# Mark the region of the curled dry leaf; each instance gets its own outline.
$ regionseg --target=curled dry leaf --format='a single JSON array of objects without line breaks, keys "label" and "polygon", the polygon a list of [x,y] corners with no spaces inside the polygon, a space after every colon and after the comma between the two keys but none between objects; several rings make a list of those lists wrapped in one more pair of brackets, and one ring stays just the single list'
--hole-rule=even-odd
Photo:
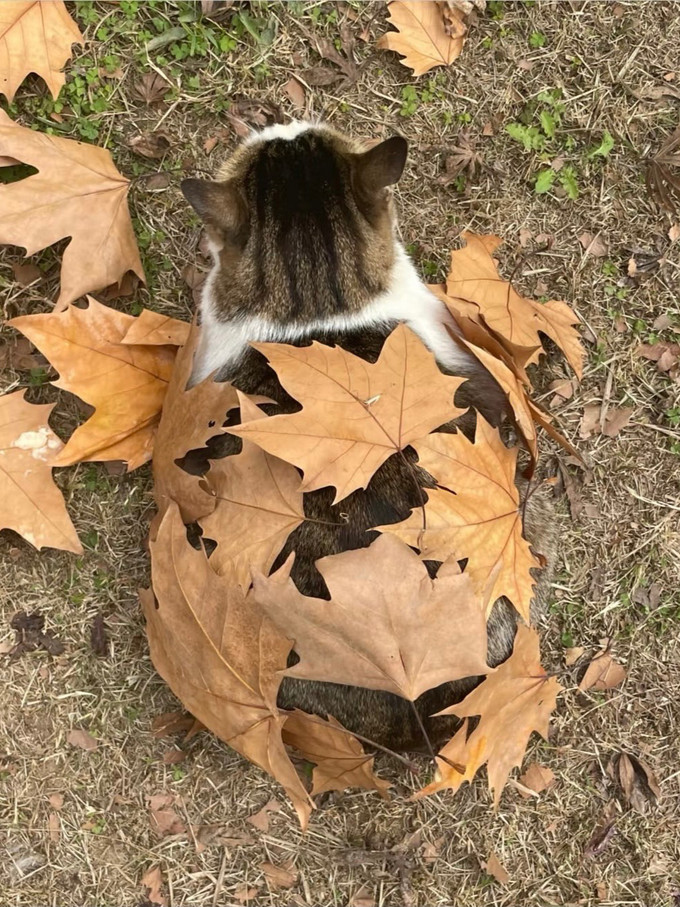
[{"label": "curled dry leaf", "polygon": [[180,350],[177,356],[164,402],[156,439],[155,452],[153,460],[154,494],[159,511],[163,513],[169,502],[176,501],[183,517],[188,523],[210,514],[216,503],[216,498],[210,495],[200,483],[200,477],[186,472],[177,462],[190,450],[204,447],[209,438],[220,433],[228,411],[238,404],[236,390],[228,382],[214,383],[211,375],[197,386],[187,388],[193,365],[194,354],[199,340],[199,330],[194,326],[186,343]]},{"label": "curled dry leaf", "polygon": [[[245,590],[251,583],[251,571],[268,572],[290,533],[305,520],[299,472],[290,464],[267,453],[256,445],[244,439],[242,450],[239,454],[212,461],[204,485],[214,499],[214,509],[200,521],[205,536],[216,541],[217,546],[210,559],[211,566],[219,575],[226,571],[235,573],[237,581]],[[267,417],[248,397],[238,392],[242,420],[252,423]]]},{"label": "curled dry leaf", "polygon": [[626,676],[626,669],[614,660],[606,645],[592,660],[588,666],[579,685],[579,690],[584,691],[592,690],[601,691],[611,689],[622,683]]},{"label": "curled dry leaf", "polygon": [[498,806],[502,790],[513,767],[520,765],[531,733],[535,730],[547,739],[549,718],[556,705],[556,698],[562,688],[556,679],[548,676],[540,664],[539,639],[536,630],[519,624],[511,656],[492,673],[460,703],[452,706],[438,714],[454,714],[462,718],[480,716],[478,724],[469,735],[467,720],[441,752],[449,761],[437,760],[437,779],[413,796],[417,798],[444,789],[457,790],[463,782],[471,780],[482,765],[487,764],[489,789],[494,792],[494,805]]},{"label": "curled dry leaf", "polygon": [[552,300],[542,304],[521,296],[508,281],[501,279],[492,255],[503,240],[494,236],[480,236],[466,232],[462,235],[467,245],[451,254],[451,270],[447,279],[446,292],[448,296],[462,298],[475,304],[488,327],[500,338],[516,346],[537,350],[523,365],[538,361],[542,346],[539,332],[547,335],[560,347],[577,376],[581,378],[584,353],[575,326],[580,321],[565,302]]},{"label": "curled dry leaf", "polygon": [[84,44],[83,37],[75,21],[71,18],[63,0],[4,0],[0,5],[0,92],[6,95],[8,103],[12,103],[15,92],[29,73],[37,73],[46,83],[55,100],[66,80],[62,68],[70,57],[72,43]]},{"label": "curled dry leaf", "polygon": [[391,784],[376,776],[373,771],[374,756],[365,753],[359,741],[334,718],[323,719],[295,709],[287,718],[283,731],[283,741],[298,750],[308,761],[315,763],[312,779],[312,796],[328,791],[355,787],[378,791],[385,799]]},{"label": "curled dry leaf", "polygon": [[83,729],[72,729],[67,736],[67,742],[72,746],[91,752],[97,749],[98,745],[98,741],[87,731]]},{"label": "curled dry leaf", "polygon": [[433,356],[415,334],[402,324],[390,334],[376,363],[372,364],[338,347],[328,347],[316,341],[306,348],[270,343],[253,344],[268,360],[285,389],[304,406],[301,412],[274,416],[228,429],[230,433],[254,442],[268,452],[301,468],[304,473],[303,490],[309,491],[330,485],[336,486],[335,504],[360,487],[365,488],[375,472],[387,458],[431,430],[461,414],[453,404],[453,395],[464,379],[442,375]]},{"label": "curled dry leaf", "polygon": [[8,528],[14,530],[36,548],[52,547],[80,553],[82,549],[74,527],[68,515],[63,497],[52,478],[52,470],[63,444],[48,425],[48,419],[54,404],[34,405],[24,400],[25,390],[0,396],[0,529]]},{"label": "curled dry leaf", "polygon": [[245,597],[232,577],[218,577],[211,568],[204,551],[191,548],[177,505],[170,502],[161,521],[156,539],[150,543],[154,597],[148,589],[141,593],[152,659],[155,668],[186,707],[209,729],[236,750],[272,775],[283,785],[294,804],[302,825],[306,825],[312,805],[286,753],[280,734],[286,717],[280,715],[276,705],[276,696],[291,645],[259,609],[252,596]]},{"label": "curled dry leaf", "polygon": [[61,376],[53,385],[75,394],[96,409],[94,414],[75,431],[57,458],[58,465],[69,465],[78,462],[124,460],[132,470],[150,459],[158,420],[172,370],[175,352],[167,346],[126,346],[122,341],[135,319],[131,316],[107,307],[88,296],[88,309],[69,307],[66,311],[17,317],[9,322],[31,340],[47,357]]},{"label": "curled dry leaf", "polygon": [[616,766],[618,778],[627,801],[635,811],[643,814],[648,811],[650,803],[654,804],[661,794],[661,790],[651,767],[633,754],[621,753],[618,759]]},{"label": "curled dry leaf", "polygon": [[459,10],[448,8],[446,20],[440,4],[416,0],[393,0],[388,7],[390,24],[398,30],[386,33],[378,40],[377,47],[394,51],[405,57],[401,63],[413,70],[414,75],[419,76],[437,66],[450,64],[455,61],[462,51],[467,29],[463,22],[463,17]]},{"label": "curled dry leaf", "polygon": [[256,573],[253,579],[254,598],[287,638],[293,639],[300,662],[286,670],[286,676],[386,690],[413,701],[425,691],[447,681],[486,673],[486,633],[483,607],[474,592],[470,578],[455,565],[442,565],[435,580],[431,580],[424,565],[408,547],[391,535],[381,535],[369,548],[353,550],[319,559],[316,564],[331,594],[330,602],[301,595],[289,576],[293,555],[279,571],[268,577]]},{"label": "curled dry leaf", "polygon": [[423,559],[441,561],[468,558],[466,572],[478,593],[487,597],[489,611],[498,598],[505,595],[527,622],[534,581],[529,570],[541,566],[523,537],[519,495],[514,479],[518,449],[505,447],[497,431],[478,413],[475,441],[471,443],[463,434],[433,433],[415,443],[420,465],[436,478],[437,487],[427,490],[428,501],[425,505],[425,528],[421,510],[414,510],[404,522],[377,527],[383,532],[394,534],[409,545],[418,548]]},{"label": "curled dry leaf", "polygon": [[[0,186],[0,242],[24,247],[29,256],[67,237],[71,238],[63,254],[61,274],[61,291],[55,307],[59,310],[84,294],[118,283],[129,269],[145,280],[126,199],[131,183],[116,170],[108,150],[54,136],[48,136],[16,124],[0,110],[0,151],[36,168],[39,172],[13,183]],[[91,203],[96,193],[97,204]]]}]

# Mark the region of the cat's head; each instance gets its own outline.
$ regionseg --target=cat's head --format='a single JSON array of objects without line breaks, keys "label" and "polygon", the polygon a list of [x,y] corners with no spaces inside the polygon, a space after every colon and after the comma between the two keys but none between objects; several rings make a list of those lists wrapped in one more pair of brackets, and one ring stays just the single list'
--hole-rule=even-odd
[{"label": "cat's head", "polygon": [[213,312],[220,320],[258,315],[283,324],[300,323],[356,312],[387,288],[395,254],[396,240],[390,187],[399,180],[406,162],[407,146],[406,140],[397,135],[368,149],[326,125],[295,121],[287,125],[270,127],[246,139],[225,164],[217,181],[189,179],[182,182],[182,192],[206,224],[216,265],[210,282]]}]

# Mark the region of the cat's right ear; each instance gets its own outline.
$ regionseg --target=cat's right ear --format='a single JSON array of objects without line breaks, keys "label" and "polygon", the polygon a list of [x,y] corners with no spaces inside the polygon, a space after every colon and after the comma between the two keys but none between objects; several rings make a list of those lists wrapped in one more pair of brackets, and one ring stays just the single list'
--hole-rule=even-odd
[{"label": "cat's right ear", "polygon": [[197,179],[184,179],[180,185],[182,193],[206,225],[217,231],[226,238],[236,238],[242,235],[247,222],[247,211],[240,193],[229,180],[217,182]]},{"label": "cat's right ear", "polygon": [[378,193],[399,180],[404,169],[408,151],[407,140],[400,136],[395,135],[361,154],[355,155],[355,178],[359,187],[368,195]]}]

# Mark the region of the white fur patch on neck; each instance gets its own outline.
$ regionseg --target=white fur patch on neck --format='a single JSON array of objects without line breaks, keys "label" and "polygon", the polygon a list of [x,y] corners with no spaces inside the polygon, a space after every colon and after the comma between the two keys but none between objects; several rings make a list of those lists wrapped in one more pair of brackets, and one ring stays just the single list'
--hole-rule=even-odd
[{"label": "white fur patch on neck", "polygon": [[447,325],[458,333],[454,320],[444,305],[422,282],[401,244],[397,244],[397,257],[392,270],[389,288],[358,312],[345,315],[336,315],[304,323],[278,324],[260,316],[255,316],[228,321],[218,320],[214,286],[216,267],[212,269],[202,289],[201,306],[201,336],[190,384],[196,384],[218,369],[223,379],[235,367],[251,342],[294,342],[324,331],[349,331],[386,324],[394,321],[406,323],[420,337],[442,366],[457,374],[471,374],[475,361],[472,356],[461,349],[449,335]]},{"label": "white fur patch on neck", "polygon": [[259,131],[252,132],[245,140],[244,144],[252,145],[253,143],[265,142],[276,139],[292,140],[302,133],[316,127],[318,124],[311,121],[293,120],[286,124],[276,124],[266,127]]}]

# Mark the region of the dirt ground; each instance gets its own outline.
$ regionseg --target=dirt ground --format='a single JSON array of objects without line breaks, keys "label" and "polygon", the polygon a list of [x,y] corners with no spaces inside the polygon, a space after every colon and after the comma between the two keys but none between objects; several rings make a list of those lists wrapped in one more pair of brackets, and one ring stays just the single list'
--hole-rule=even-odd
[{"label": "dirt ground", "polygon": [[[136,590],[149,581],[145,537],[153,511],[148,467],[125,476],[93,463],[58,471],[58,479],[87,552],[81,558],[49,550],[38,553],[10,531],[0,532],[0,642],[14,638],[8,622],[17,609],[40,610],[66,650],[57,656],[34,650],[10,664],[3,655],[0,718],[0,907],[148,904],[141,878],[153,865],[161,867],[167,904],[212,907],[245,904],[360,905],[577,905],[675,907],[680,904],[680,397],[678,383],[635,354],[639,343],[678,339],[680,327],[680,243],[667,237],[675,218],[658,207],[645,189],[645,160],[677,126],[680,109],[680,4],[668,2],[490,2],[456,63],[415,80],[394,54],[374,48],[387,20],[384,3],[243,2],[199,20],[197,3],[68,3],[86,36],[86,47],[77,50],[57,109],[38,80],[25,82],[9,112],[21,122],[108,146],[121,172],[135,179],[130,200],[150,285],[110,303],[134,314],[142,305],[188,320],[194,306],[184,266],[198,263],[200,228],[177,188],[181,177],[213,171],[238,140],[233,113],[257,119],[300,115],[284,89],[293,72],[305,79],[305,111],[368,139],[400,132],[410,141],[410,160],[398,193],[403,238],[428,281],[441,276],[462,229],[498,233],[508,241],[500,253],[503,271],[530,295],[569,300],[583,319],[588,361],[583,382],[570,399],[552,407],[591,467],[565,527],[551,610],[541,626],[546,667],[564,669],[564,646],[594,648],[606,636],[629,673],[621,687],[606,693],[578,693],[579,667],[569,668],[548,743],[534,739],[527,757],[553,769],[557,783],[538,797],[525,799],[510,785],[494,815],[484,776],[458,794],[405,802],[425,778],[406,775],[384,756],[376,765],[395,785],[391,801],[357,791],[322,798],[304,835],[277,785],[205,732],[188,741],[152,736],[152,719],[180,706],[151,667]],[[27,291],[14,282],[11,266],[22,253],[9,248],[0,263],[5,315],[49,310],[59,269],[54,249],[35,257],[46,277]],[[661,785],[662,797],[642,814],[630,808],[606,768],[620,751],[635,754],[651,766]],[[64,435],[84,416],[75,401],[44,384],[55,375],[39,368],[3,373],[2,391],[28,386],[31,400],[59,400],[53,424]],[[615,437],[579,438],[584,406],[633,407],[632,419]],[[526,149],[505,131],[508,124],[539,125],[542,110],[560,121],[544,152]],[[159,838],[151,826],[147,798],[170,793],[186,833]],[[320,37],[346,52],[353,35],[357,80],[312,86],[340,68],[316,51]],[[470,134],[484,165],[475,175],[446,177],[446,159]],[[171,147],[160,160],[132,153],[129,140],[162,129]],[[138,94],[142,73],[160,71],[169,91],[149,105]],[[260,864],[290,862],[299,876],[290,888],[278,890]],[[607,807],[616,823],[595,857],[583,854]],[[108,655],[96,656],[90,644],[92,622],[101,611],[108,631]],[[534,192],[535,176],[557,157],[564,160],[550,192]],[[282,801],[265,832],[245,821],[273,797]],[[66,742],[72,729],[86,729],[98,740],[95,751],[82,750]],[[504,886],[484,872],[483,864],[494,851],[510,877]],[[569,376],[566,365],[555,356],[547,380]],[[586,232],[599,238],[587,255],[579,238]],[[175,742],[187,751],[183,762],[170,762]],[[633,280],[627,274],[631,254],[640,267]]]}]

